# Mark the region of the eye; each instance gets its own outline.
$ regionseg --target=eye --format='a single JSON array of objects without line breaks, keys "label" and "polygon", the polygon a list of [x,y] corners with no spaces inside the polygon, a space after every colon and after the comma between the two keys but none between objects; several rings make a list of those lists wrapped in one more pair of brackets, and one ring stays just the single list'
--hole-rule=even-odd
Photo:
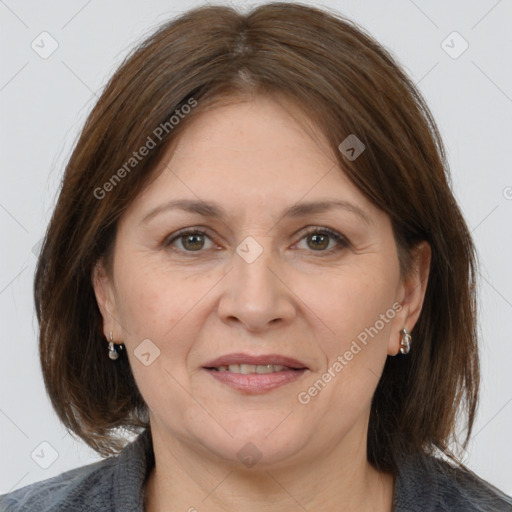
[{"label": "eye", "polygon": [[164,246],[167,247],[172,245],[176,242],[180,242],[182,247],[187,252],[199,252],[204,247],[205,243],[205,237],[209,239],[209,236],[205,232],[198,230],[189,230],[183,231],[177,233],[168,240],[164,242]]},{"label": "eye", "polygon": [[[340,250],[349,246],[349,243],[345,237],[339,233],[328,228],[313,227],[306,231],[301,240],[306,239],[308,247],[312,247],[314,252],[319,252],[329,254]],[[328,249],[329,245],[329,237],[336,242],[335,246]]]},{"label": "eye", "polygon": [[[312,248],[313,252],[328,254],[342,250],[350,245],[347,239],[342,235],[336,231],[327,228],[313,227],[304,232],[300,241],[306,239],[309,248]],[[205,248],[205,241],[208,240],[212,243],[211,239],[206,232],[196,229],[187,228],[174,234],[162,244],[166,247],[175,246],[179,251],[187,253],[200,252]],[[329,238],[335,242],[334,247],[329,247]],[[180,244],[182,248],[176,247],[176,242]],[[211,245],[205,249],[212,248]]]}]

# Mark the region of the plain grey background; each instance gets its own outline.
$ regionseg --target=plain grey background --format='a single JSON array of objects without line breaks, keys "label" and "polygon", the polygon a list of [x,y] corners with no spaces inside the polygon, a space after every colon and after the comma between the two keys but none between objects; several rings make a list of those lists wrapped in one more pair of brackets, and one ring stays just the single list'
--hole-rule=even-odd
[{"label": "plain grey background", "polygon": [[[66,160],[86,117],[110,75],[133,46],[164,21],[201,2],[122,0],[28,1],[0,0],[2,64],[0,71],[1,151],[0,210],[0,313],[2,333],[0,416],[0,447],[1,453],[0,494],[100,459],[97,454],[65,432],[52,409],[45,392],[38,361],[37,328],[32,297],[33,274],[40,241],[50,217]],[[395,55],[423,93],[436,119],[447,148],[455,193],[470,226],[480,255],[480,314],[482,378],[481,403],[472,440],[464,460],[471,469],[507,493],[512,495],[512,444],[510,437],[512,422],[512,348],[509,324],[512,313],[512,283],[509,266],[512,256],[510,221],[512,210],[511,134],[512,118],[512,74],[510,56],[512,52],[512,2],[507,0],[441,1],[402,0],[378,1],[332,0],[313,4],[333,8],[359,23]],[[239,1],[231,4],[247,8],[260,2]]]}]

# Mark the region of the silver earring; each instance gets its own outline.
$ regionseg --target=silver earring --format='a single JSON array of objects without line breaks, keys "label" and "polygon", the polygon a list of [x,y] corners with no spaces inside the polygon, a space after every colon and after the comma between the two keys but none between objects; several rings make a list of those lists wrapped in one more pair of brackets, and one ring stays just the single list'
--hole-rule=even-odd
[{"label": "silver earring", "polygon": [[401,354],[408,354],[410,350],[411,337],[410,332],[406,329],[405,328],[401,330],[401,334],[400,349]]},{"label": "silver earring", "polygon": [[[109,356],[111,360],[115,360],[119,358],[119,354],[116,349],[113,340],[113,335],[111,331],[109,334],[110,339],[109,346]],[[122,350],[122,345],[120,345],[118,350]]]}]

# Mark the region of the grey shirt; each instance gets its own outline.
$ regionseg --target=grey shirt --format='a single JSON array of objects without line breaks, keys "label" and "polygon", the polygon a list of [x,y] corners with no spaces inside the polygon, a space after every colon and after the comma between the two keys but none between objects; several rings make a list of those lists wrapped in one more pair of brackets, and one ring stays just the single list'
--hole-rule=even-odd
[{"label": "grey shirt", "polygon": [[[63,473],[54,477],[34,483],[0,496],[0,512],[111,512],[143,512],[145,483],[150,471],[155,466],[150,429],[144,431],[117,455]],[[399,468],[395,480],[393,512],[512,512],[512,499],[484,482],[475,475],[453,467],[446,462],[431,456],[416,455],[407,457]],[[201,510],[199,497],[196,504],[191,503],[191,507]]]}]

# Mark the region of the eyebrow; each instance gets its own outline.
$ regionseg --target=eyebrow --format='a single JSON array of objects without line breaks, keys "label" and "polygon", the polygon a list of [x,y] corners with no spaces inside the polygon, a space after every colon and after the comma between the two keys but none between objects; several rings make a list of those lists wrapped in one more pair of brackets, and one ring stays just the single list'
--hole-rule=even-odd
[{"label": "eyebrow", "polygon": [[[141,219],[141,224],[145,224],[159,214],[168,211],[177,209],[196,214],[206,217],[215,218],[225,222],[228,216],[225,209],[213,202],[199,200],[183,199],[177,200],[172,200],[153,209]],[[344,200],[333,200],[322,200],[311,202],[301,202],[290,207],[283,212],[281,218],[286,217],[295,218],[307,215],[323,213],[333,209],[342,209],[350,212],[356,215],[364,222],[369,225],[371,224],[369,216],[364,210],[352,203]]]}]

